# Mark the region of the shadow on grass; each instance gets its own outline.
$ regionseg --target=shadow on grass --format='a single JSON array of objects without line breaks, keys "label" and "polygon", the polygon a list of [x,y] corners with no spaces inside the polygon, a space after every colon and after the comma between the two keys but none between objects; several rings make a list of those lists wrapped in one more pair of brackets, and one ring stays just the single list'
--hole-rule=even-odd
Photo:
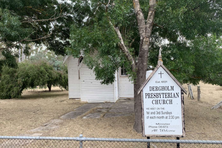
[{"label": "shadow on grass", "polygon": [[21,98],[17,98],[20,99],[40,99],[44,98],[44,99],[48,98],[61,97],[66,97],[66,95],[68,99],[68,91],[57,90],[53,90],[50,92],[46,90],[41,90],[39,91],[24,91],[26,92],[22,94]]}]

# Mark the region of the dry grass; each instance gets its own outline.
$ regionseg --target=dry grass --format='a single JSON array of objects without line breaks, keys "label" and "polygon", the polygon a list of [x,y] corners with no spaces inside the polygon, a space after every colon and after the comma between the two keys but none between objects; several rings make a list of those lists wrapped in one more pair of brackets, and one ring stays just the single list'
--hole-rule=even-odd
[{"label": "dry grass", "polygon": [[22,98],[18,99],[12,99],[0,100],[0,135],[9,136],[15,135],[19,135],[23,134],[27,131],[42,125],[43,124],[55,118],[59,118],[62,115],[82,105],[83,104],[78,101],[73,100],[69,100],[67,94],[69,93],[66,91],[62,91],[57,88],[51,92],[43,91],[44,90],[38,91],[37,90],[31,91],[27,91],[23,92],[23,94]]},{"label": "dry grass", "polygon": [[[5,100],[0,100],[0,127],[1,135],[20,135],[25,133],[29,130],[36,128],[53,119],[58,119],[62,115],[74,109],[82,104],[78,101],[68,99],[67,95],[67,91],[41,92],[29,92],[24,92],[23,98],[19,99]],[[222,140],[222,115],[222,109],[211,110],[211,107],[221,101],[222,90],[221,87],[200,83],[201,91],[201,101],[191,100],[185,96],[185,119],[186,135],[183,139]],[[61,123],[59,128],[53,129],[48,131],[44,131],[42,136],[54,136],[77,137],[82,134],[86,137],[95,137],[118,138],[144,138],[133,130],[134,115],[124,117],[101,118],[97,119],[84,119],[80,118],[69,120],[65,120]],[[196,86],[193,86],[194,96],[196,96]]]},{"label": "dry grass", "polygon": [[[200,82],[201,95],[201,102],[205,102],[213,106],[220,102],[221,100],[222,102],[222,87],[221,87],[217,85],[205,84],[202,82]],[[194,97],[197,98],[197,86],[192,86],[193,94],[194,92]]]}]

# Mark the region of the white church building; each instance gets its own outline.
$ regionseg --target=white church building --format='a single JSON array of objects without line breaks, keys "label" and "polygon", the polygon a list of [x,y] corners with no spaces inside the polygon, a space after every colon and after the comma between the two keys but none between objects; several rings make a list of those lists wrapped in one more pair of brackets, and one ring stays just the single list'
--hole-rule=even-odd
[{"label": "white church building", "polygon": [[93,70],[90,69],[82,62],[83,58],[74,58],[71,56],[66,56],[63,63],[67,64],[68,68],[68,80],[69,94],[69,98],[78,98],[85,102],[115,102],[120,98],[133,98],[134,96],[134,87],[133,83],[126,74],[124,70],[119,69],[115,74],[115,81],[111,84],[106,85],[100,83],[101,81],[95,79],[95,75],[93,71]]}]

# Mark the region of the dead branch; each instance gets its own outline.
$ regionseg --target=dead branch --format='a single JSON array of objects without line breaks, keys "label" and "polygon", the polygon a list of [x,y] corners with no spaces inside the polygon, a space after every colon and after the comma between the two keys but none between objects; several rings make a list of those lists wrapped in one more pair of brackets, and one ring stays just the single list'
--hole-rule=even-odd
[{"label": "dead branch", "polygon": [[131,63],[131,65],[134,73],[135,71],[136,73],[136,65],[134,59],[127,48],[126,47],[123,40],[122,36],[119,30],[119,28],[114,26],[110,20],[109,22],[110,24],[115,31],[120,41],[119,44],[120,48],[127,58]]},{"label": "dead branch", "polygon": [[46,19],[36,19],[38,20],[34,19],[30,19],[26,21],[21,22],[23,23],[27,23],[40,22],[53,21],[58,19],[59,18],[64,17],[64,15],[60,15],[60,16],[52,18]]},{"label": "dead branch", "polygon": [[222,106],[222,101],[220,102],[211,108],[212,109],[216,109]]}]

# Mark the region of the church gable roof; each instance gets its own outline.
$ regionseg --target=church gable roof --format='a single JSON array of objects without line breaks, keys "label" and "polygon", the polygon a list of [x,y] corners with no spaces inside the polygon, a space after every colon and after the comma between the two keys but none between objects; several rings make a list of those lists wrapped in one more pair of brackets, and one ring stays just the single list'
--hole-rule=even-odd
[{"label": "church gable roof", "polygon": [[185,94],[187,93],[185,89],[184,89],[180,83],[170,72],[162,63],[160,64],[158,64],[156,68],[154,70],[146,80],[140,88],[138,92],[138,95],[146,85],[151,79],[160,67],[162,67],[170,77],[171,78],[172,78],[174,82],[178,85]]}]

